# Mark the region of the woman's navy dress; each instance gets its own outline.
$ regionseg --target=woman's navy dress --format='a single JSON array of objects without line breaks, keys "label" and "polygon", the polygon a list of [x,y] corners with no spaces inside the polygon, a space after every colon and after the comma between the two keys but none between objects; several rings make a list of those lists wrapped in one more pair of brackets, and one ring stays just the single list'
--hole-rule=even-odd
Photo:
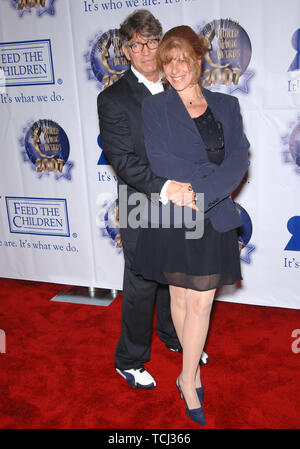
[{"label": "woman's navy dress", "polygon": [[[133,269],[145,278],[164,284],[171,284],[201,291],[212,289],[225,285],[229,285],[241,280],[240,259],[238,243],[238,234],[236,229],[221,233],[216,231],[212,226],[209,219],[204,218],[204,232],[202,237],[197,239],[186,239],[186,231],[192,231],[187,227],[155,228],[140,228]],[[220,165],[224,158],[224,143],[222,127],[220,123],[216,121],[209,107],[201,116],[194,119],[205,145],[208,156],[210,162]]]}]

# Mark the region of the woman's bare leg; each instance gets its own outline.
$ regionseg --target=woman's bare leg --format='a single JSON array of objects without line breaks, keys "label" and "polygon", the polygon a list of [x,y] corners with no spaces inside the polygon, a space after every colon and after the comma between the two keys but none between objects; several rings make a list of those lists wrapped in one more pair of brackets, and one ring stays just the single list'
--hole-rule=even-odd
[{"label": "woman's bare leg", "polygon": [[[186,289],[185,296],[185,302],[181,297],[178,291],[174,297],[176,302],[175,313],[175,319],[177,324],[174,323],[175,328],[179,331],[178,337],[181,342],[183,350],[183,358],[182,371],[180,375],[180,385],[186,401],[190,409],[199,408],[200,404],[195,388],[201,385],[200,380],[200,373],[199,362],[205,343],[209,326],[210,314],[215,292],[215,290],[210,290],[205,292],[201,292],[189,289]],[[181,308],[182,316],[178,316]],[[171,294],[171,305],[172,303],[172,292]]]},{"label": "woman's bare leg", "polygon": [[171,314],[174,326],[179,340],[182,347],[183,333],[184,323],[186,315],[186,294],[187,288],[175,286],[170,284],[169,288],[171,301],[170,304]]}]

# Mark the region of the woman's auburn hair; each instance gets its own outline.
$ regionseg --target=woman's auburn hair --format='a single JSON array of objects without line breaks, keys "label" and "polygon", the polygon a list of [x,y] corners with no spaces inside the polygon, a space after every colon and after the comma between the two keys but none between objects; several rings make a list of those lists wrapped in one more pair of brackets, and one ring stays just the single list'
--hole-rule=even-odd
[{"label": "woman's auburn hair", "polygon": [[160,42],[156,55],[159,70],[163,72],[163,67],[173,59],[172,51],[176,49],[179,58],[183,57],[186,61],[190,69],[195,69],[195,78],[192,82],[198,83],[201,77],[202,71],[201,66],[203,64],[199,64],[199,60],[203,61],[207,48],[207,40],[202,36],[200,36],[188,26],[182,25],[171,29],[165,34]]}]

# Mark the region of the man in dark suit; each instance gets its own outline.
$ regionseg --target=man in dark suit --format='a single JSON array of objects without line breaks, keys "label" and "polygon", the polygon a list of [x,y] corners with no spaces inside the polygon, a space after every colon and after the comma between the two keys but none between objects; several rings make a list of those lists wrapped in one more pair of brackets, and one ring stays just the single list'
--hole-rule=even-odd
[{"label": "man in dark suit", "polygon": [[[126,187],[125,207],[128,215],[132,209],[128,202],[130,195],[140,191],[149,198],[154,193],[160,193],[160,200],[165,204],[173,193],[180,191],[183,201],[189,192],[189,183],[181,183],[157,176],[151,171],[146,154],[142,129],[141,105],[146,96],[162,92],[163,88],[156,62],[155,55],[162,32],[161,23],[147,10],[138,10],[129,16],[122,24],[119,31],[123,52],[132,65],[122,78],[99,94],[97,101],[102,146],[107,159],[116,171],[119,186]],[[157,311],[157,334],[170,350],[180,352],[181,348],[171,319],[169,291],[167,287],[145,279],[135,273],[131,268],[139,230],[128,226],[120,228],[125,263],[123,283],[122,314],[122,329],[115,353],[115,366],[117,371],[132,387],[150,389],[156,386],[155,380],[144,368],[144,363],[150,360],[153,313],[155,299]],[[203,353],[200,363],[205,364],[208,360],[207,354]],[[119,210],[123,207],[119,196]]]}]

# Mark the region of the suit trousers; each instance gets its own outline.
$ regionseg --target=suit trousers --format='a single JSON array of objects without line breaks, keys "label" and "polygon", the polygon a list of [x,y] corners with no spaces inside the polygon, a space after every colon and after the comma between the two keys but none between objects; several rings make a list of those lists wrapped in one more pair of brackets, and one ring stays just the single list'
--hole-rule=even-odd
[{"label": "suit trousers", "polygon": [[172,321],[170,309],[170,299],[168,285],[161,285],[154,281],[145,280],[142,276],[138,275],[131,267],[133,261],[138,234],[138,230],[129,228],[125,229],[121,229],[121,235],[125,262],[123,284],[122,307],[122,323],[121,334],[115,352],[115,366],[120,369],[140,368],[142,365],[150,360],[151,347],[153,327],[153,315],[156,303],[157,330],[157,334],[162,341],[172,346],[178,346],[179,343],[174,326]]}]

